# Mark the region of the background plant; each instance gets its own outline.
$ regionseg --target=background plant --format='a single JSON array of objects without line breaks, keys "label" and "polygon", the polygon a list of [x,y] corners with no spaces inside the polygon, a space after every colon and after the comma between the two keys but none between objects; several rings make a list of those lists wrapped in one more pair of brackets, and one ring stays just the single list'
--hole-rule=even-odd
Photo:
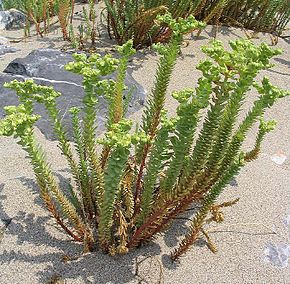
[{"label": "background plant", "polygon": [[83,19],[84,19],[82,23],[77,27],[78,32],[76,33],[73,25],[72,22],[69,26],[69,39],[73,48],[83,50],[88,42],[90,41],[91,48],[94,48],[96,42],[97,32],[96,13],[95,6],[97,1],[95,0],[90,0],[88,1],[89,7],[87,10],[84,6],[82,10]]},{"label": "background plant", "polygon": [[32,22],[35,26],[37,34],[41,36],[48,31],[49,21],[50,16],[53,14],[53,0],[14,0],[10,1],[3,1],[4,9],[16,8],[26,14],[27,19],[26,21],[26,25],[25,32],[27,36],[30,31],[30,22]]},{"label": "background plant", "polygon": [[130,1],[112,0],[104,0],[108,15],[108,33],[112,32],[115,38],[120,45],[130,39],[133,39],[134,47],[138,48],[144,45],[150,45],[157,42],[167,41],[171,35],[171,30],[166,26],[155,25],[156,16],[168,12],[172,14],[174,18],[182,17],[184,18],[190,15],[196,7],[198,5],[193,1],[185,1],[187,0],[178,1],[166,0],[140,1],[128,0]]},{"label": "background plant", "polygon": [[[6,117],[0,121],[0,135],[17,137],[18,142],[28,154],[34,170],[40,193],[45,205],[60,226],[75,240],[83,243],[84,251],[91,251],[97,246],[109,254],[125,253],[145,242],[166,229],[176,216],[183,212],[194,202],[199,204],[197,213],[193,216],[188,232],[172,255],[173,261],[187,251],[201,233],[208,237],[203,228],[205,224],[213,221],[219,222],[223,221],[222,207],[233,205],[236,201],[216,204],[217,198],[226,186],[246,163],[256,158],[265,135],[274,128],[275,122],[265,121],[263,117],[265,110],[273,105],[276,100],[290,94],[272,85],[266,77],[260,82],[255,79],[260,71],[271,67],[269,60],[282,51],[270,49],[265,43],[257,46],[246,40],[230,41],[231,51],[225,50],[221,42],[215,41],[208,47],[204,47],[203,52],[209,57],[197,65],[202,74],[195,89],[189,89],[173,92],[172,96],[176,99],[178,105],[175,118],[168,118],[164,105],[167,89],[180,48],[183,34],[202,25],[193,18],[175,20],[167,14],[157,18],[172,29],[172,37],[167,45],[156,45],[160,58],[154,86],[149,96],[140,127],[133,130],[133,122],[124,117],[128,103],[124,96],[125,85],[124,81],[129,58],[135,53],[132,40],[119,47],[120,58],[116,59],[109,55],[101,56],[95,53],[89,57],[83,54],[74,54],[75,61],[68,64],[66,69],[83,76],[83,83],[85,94],[82,107],[73,107],[70,111],[72,118],[74,150],[69,142],[65,128],[62,124],[57,107],[56,98],[61,95],[50,87],[36,85],[31,79],[24,82],[13,81],[4,85],[16,91],[20,101],[20,105],[6,107]],[[59,145],[70,167],[73,179],[70,187],[61,189],[47,161],[43,149],[37,142],[33,130],[33,125],[39,118],[33,111],[34,103],[41,103],[46,107],[59,141]],[[96,107],[100,94],[107,99],[108,107],[107,131],[103,138],[96,137]],[[248,153],[241,152],[241,148],[248,132],[256,122],[260,122],[255,145]],[[239,123],[239,114],[250,88],[255,88],[259,94],[252,107]],[[205,110],[206,115],[200,132],[196,130]],[[116,80],[104,79],[104,76],[116,72]],[[103,145],[103,150],[97,151],[98,145]]]},{"label": "background plant", "polygon": [[[195,16],[199,19],[201,19],[208,23],[215,24],[220,22],[226,25],[241,27],[252,30],[273,33],[279,35],[282,33],[290,19],[290,2],[286,0],[276,0],[272,1],[262,0],[236,0],[232,1],[224,0],[206,0],[203,8],[195,12]],[[220,11],[217,13],[212,14],[215,9]]]},{"label": "background plant", "polygon": [[64,41],[70,41],[74,48],[83,49],[89,40],[91,43],[91,47],[95,45],[97,33],[96,31],[97,27],[95,6],[97,2],[96,0],[88,0],[88,8],[84,7],[82,11],[83,15],[83,21],[77,28],[78,32],[76,33],[74,29],[73,18],[75,4],[75,0],[12,0],[14,1],[4,2],[5,9],[16,8],[26,14],[27,18],[25,31],[27,36],[30,32],[31,21],[35,26],[37,34],[41,36],[48,33],[51,22],[51,17],[56,16],[58,20]]},{"label": "background plant", "polygon": [[26,0],[2,0],[2,2],[4,10],[7,10],[13,8],[23,11],[23,5],[25,1]]},{"label": "background plant", "polygon": [[171,31],[166,26],[160,25],[155,25],[155,19],[158,14],[163,14],[167,11],[171,13],[174,18],[182,17],[185,18],[192,14],[199,20],[213,25],[220,24],[241,27],[252,30],[273,33],[280,36],[290,19],[290,2],[287,0],[276,0],[272,1],[264,0],[236,0],[232,1],[226,0],[193,0],[189,1],[183,0],[182,1],[168,0],[137,1],[133,0],[126,1],[118,0],[105,0],[108,16],[108,29],[116,39],[119,44],[125,43],[128,39],[133,39],[135,48],[138,48],[144,45],[150,45],[153,43],[167,41],[171,35]]},{"label": "background plant", "polygon": [[75,2],[72,0],[15,0],[11,1],[3,1],[4,9],[15,8],[21,11],[26,14],[27,18],[26,27],[26,31],[28,35],[30,31],[30,21],[34,24],[38,35],[42,36],[47,33],[48,33],[50,24],[50,18],[55,15],[57,15],[58,19],[63,35],[64,40],[68,40],[68,33],[67,29],[69,24],[69,20],[72,15]]},{"label": "background plant", "polygon": [[72,0],[54,0],[54,10],[58,17],[60,26],[62,31],[64,41],[69,39],[68,30],[69,23],[72,10],[73,10],[72,5],[73,4],[74,4]]},{"label": "background plant", "polygon": [[[235,0],[231,1],[227,0],[153,0],[149,1],[141,0],[104,0],[107,14],[107,24],[108,34],[113,36],[116,40],[118,44],[126,43],[129,39],[133,39],[133,47],[138,48],[150,45],[157,42],[167,42],[171,36],[172,31],[166,24],[156,21],[156,17],[169,11],[175,19],[180,18],[186,18],[190,15],[196,16],[195,18],[208,24],[218,25],[220,24],[248,29],[258,32],[268,32],[276,36],[280,36],[285,29],[290,19],[290,2],[286,0]],[[77,28],[77,32],[74,30],[73,19],[75,0],[3,0],[4,8],[16,8],[22,11],[27,15],[26,34],[28,34],[30,29],[30,21],[35,25],[37,33],[42,36],[49,31],[50,21],[51,16],[57,15],[63,35],[63,38],[72,42],[73,48],[78,46],[82,49],[89,39],[93,47],[96,37],[96,14],[95,7],[98,1],[94,0],[88,0],[89,8],[83,10],[84,20]]]}]

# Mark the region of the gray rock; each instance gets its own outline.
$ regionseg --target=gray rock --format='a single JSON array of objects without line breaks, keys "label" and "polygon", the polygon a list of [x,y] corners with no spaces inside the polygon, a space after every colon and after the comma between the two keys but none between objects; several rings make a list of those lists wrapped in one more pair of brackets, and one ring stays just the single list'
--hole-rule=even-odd
[{"label": "gray rock", "polygon": [[12,221],[12,218],[7,218],[9,219],[0,219],[0,229],[5,229],[9,226]]},{"label": "gray rock", "polygon": [[12,53],[17,51],[20,50],[13,47],[10,47],[9,44],[9,40],[7,38],[0,36],[0,56],[1,56],[7,53]]},{"label": "gray rock", "polygon": [[0,11],[0,30],[7,30],[20,28],[24,27],[26,19],[26,18],[25,14],[15,9],[9,9],[11,10],[4,11]]},{"label": "gray rock", "polygon": [[5,231],[12,221],[12,219],[10,218],[8,219],[0,219],[0,245],[2,241],[3,240]]},{"label": "gray rock", "polygon": [[[4,115],[3,106],[8,105],[14,105],[18,103],[17,97],[14,92],[3,87],[3,83],[16,79],[24,80],[26,78],[33,78],[36,83],[53,87],[63,94],[57,100],[62,119],[68,130],[69,135],[71,136],[71,121],[68,109],[74,106],[80,106],[84,95],[82,84],[82,77],[76,74],[64,70],[64,65],[72,60],[72,55],[51,49],[39,49],[29,54],[26,58],[20,59],[16,59],[10,63],[4,71],[7,74],[0,74],[0,117]],[[131,75],[127,72],[126,79],[126,84],[129,90],[132,89],[132,96],[128,108],[127,114],[131,114],[143,107],[145,98],[145,91],[141,85],[137,83]],[[36,123],[41,131],[48,139],[55,139],[51,125],[45,110],[42,105],[36,105],[36,112],[43,117]],[[98,106],[97,133],[103,132],[105,128],[107,109],[107,104],[104,98],[100,96]]]},{"label": "gray rock", "polygon": [[14,60],[8,65],[4,71],[4,73],[8,73],[16,75],[21,75],[27,77],[34,77],[43,78],[51,80],[63,81],[74,82],[75,84],[82,85],[82,77],[78,75],[65,71],[64,67],[67,63],[73,61],[72,55],[68,53],[65,53],[55,49],[39,49],[33,51],[28,55],[24,58],[18,58]]},{"label": "gray rock", "polygon": [[2,36],[0,36],[0,45],[8,45],[9,44],[9,40],[6,38]]},{"label": "gray rock", "polygon": [[269,243],[264,251],[265,255],[265,256],[264,260],[267,262],[279,267],[285,268],[288,266],[288,262],[290,254],[290,245],[285,243],[281,243],[277,244]]},{"label": "gray rock", "polygon": [[0,56],[1,56],[7,53],[13,53],[18,51],[20,49],[17,49],[13,47],[11,47],[7,45],[1,45],[0,43]]}]

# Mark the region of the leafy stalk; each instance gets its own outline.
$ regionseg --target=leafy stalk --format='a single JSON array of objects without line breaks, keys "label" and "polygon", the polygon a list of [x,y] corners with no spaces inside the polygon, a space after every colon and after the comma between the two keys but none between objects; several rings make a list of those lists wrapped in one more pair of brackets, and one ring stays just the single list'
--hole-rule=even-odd
[{"label": "leafy stalk", "polygon": [[190,231],[184,238],[181,242],[178,248],[173,252],[171,256],[172,260],[178,259],[181,255],[185,253],[196,240],[203,225],[204,225],[204,221],[207,215],[211,205],[215,202],[217,198],[221,193],[226,185],[231,181],[234,176],[238,174],[239,171],[243,165],[243,154],[237,161],[233,161],[228,170],[222,175],[220,179],[212,188],[208,194],[204,199],[202,203],[202,206],[194,218],[191,224]]}]

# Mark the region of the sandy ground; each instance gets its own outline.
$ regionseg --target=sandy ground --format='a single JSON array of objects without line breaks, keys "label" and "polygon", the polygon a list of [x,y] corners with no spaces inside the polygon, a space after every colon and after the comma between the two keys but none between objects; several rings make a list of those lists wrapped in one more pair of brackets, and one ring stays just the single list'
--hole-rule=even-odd
[{"label": "sandy ground", "polygon": [[[65,255],[73,257],[81,254],[81,246],[72,242],[56,228],[42,205],[29,161],[25,158],[25,154],[12,138],[0,138],[0,219],[12,218],[12,222],[6,230],[0,244],[0,284],[32,283],[46,283],[50,279],[59,277],[66,283],[76,284],[87,283],[121,283],[212,284],[231,283],[290,284],[290,272],[289,265],[283,268],[265,261],[266,249],[270,245],[290,245],[290,236],[289,225],[284,222],[290,213],[290,104],[290,97],[279,101],[273,108],[266,113],[267,118],[275,119],[279,122],[276,130],[268,135],[259,158],[246,166],[236,180],[236,184],[228,187],[219,201],[225,201],[240,197],[240,202],[232,208],[225,209],[226,221],[217,227],[211,226],[211,236],[218,248],[217,254],[212,254],[202,239],[177,263],[172,264],[169,260],[168,255],[186,230],[183,222],[176,222],[164,236],[160,236],[153,242],[124,256],[110,257],[98,251],[67,262],[62,261]],[[176,105],[170,95],[171,91],[194,86],[200,74],[194,67],[204,57],[199,47],[208,43],[212,35],[212,27],[208,27],[198,40],[188,37],[188,46],[182,49],[182,55],[178,60],[171,82],[166,103],[170,113],[174,113]],[[152,87],[157,62],[157,58],[149,49],[138,52],[132,63],[131,71],[136,80],[148,90]],[[60,39],[61,35],[54,32],[44,39],[33,37],[11,45],[21,50],[16,53],[8,54],[1,58],[0,71],[14,58],[24,56],[34,49],[42,47],[59,47],[63,44]],[[272,60],[276,65],[271,71],[265,72],[277,86],[290,89],[290,55],[289,42],[280,39],[277,46],[284,49],[283,55]],[[37,131],[41,142],[47,150],[53,167],[64,186],[68,179],[67,166],[59,154],[56,143],[47,140]],[[222,28],[216,36],[224,42],[245,36],[244,32],[237,29]],[[13,39],[22,37],[20,32],[6,32],[1,35]],[[272,161],[276,154],[289,157],[280,165]],[[271,43],[269,35],[259,35],[255,42],[265,41]],[[247,145],[252,145],[255,138],[253,130],[248,137]],[[243,110],[246,111],[254,97],[253,93]],[[131,118],[138,120],[141,116],[141,111]],[[103,49],[108,41],[99,44]],[[138,266],[138,276],[134,275]]]}]

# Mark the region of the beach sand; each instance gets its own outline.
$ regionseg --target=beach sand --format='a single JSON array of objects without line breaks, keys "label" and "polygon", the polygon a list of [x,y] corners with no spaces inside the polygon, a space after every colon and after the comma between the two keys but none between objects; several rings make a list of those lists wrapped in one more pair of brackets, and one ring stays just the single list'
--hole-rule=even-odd
[{"label": "beach sand", "polygon": [[[258,159],[246,165],[237,178],[235,184],[227,187],[219,200],[221,202],[241,198],[235,206],[224,210],[225,220],[222,224],[209,226],[210,235],[219,250],[215,255],[207,247],[203,239],[199,240],[177,263],[170,263],[169,254],[186,231],[185,223],[180,220],[175,222],[168,232],[146,245],[125,255],[112,257],[103,254],[99,251],[81,256],[82,246],[72,242],[55,225],[42,205],[31,167],[25,153],[13,138],[0,138],[0,219],[13,219],[5,231],[0,244],[0,284],[68,283],[75,284],[100,283],[117,283],[216,284],[228,283],[290,284],[290,266],[283,268],[265,260],[267,247],[284,244],[290,246],[290,227],[284,223],[290,211],[290,97],[280,100],[272,109],[266,112],[266,119],[276,119],[278,123],[276,129],[267,136]],[[213,27],[208,26],[198,39],[187,36],[187,46],[182,48],[182,54],[178,59],[168,91],[166,106],[171,114],[175,113],[176,104],[169,94],[173,91],[195,86],[200,73],[194,67],[204,56],[200,50],[201,46],[207,44],[213,35]],[[158,58],[150,49],[139,50],[132,62],[130,71],[135,79],[149,91],[153,83]],[[9,44],[19,49],[19,52],[4,55],[0,60],[1,72],[13,58],[26,56],[32,49],[49,47],[56,48],[62,47],[61,34],[53,33],[45,38],[31,37],[25,41]],[[284,48],[284,53],[273,60],[275,64],[271,71],[264,72],[276,86],[290,89],[290,54],[289,43],[280,38],[277,47]],[[60,154],[56,142],[46,140],[42,134],[36,130],[38,136],[61,183],[65,185],[69,177],[66,164]],[[217,38],[224,42],[246,36],[242,30],[223,27],[217,32]],[[22,37],[21,31],[1,33],[9,39]],[[246,145],[250,148],[256,138],[254,129],[249,135]],[[257,43],[264,41],[271,43],[269,35],[258,34]],[[275,156],[284,155],[288,158],[280,165],[276,163]],[[252,93],[243,111],[249,107],[256,95]],[[135,120],[140,120],[142,110],[131,116]],[[110,48],[107,41],[103,41],[101,48]],[[74,259],[64,262],[63,258],[68,256]],[[60,282],[47,282],[58,278]],[[139,270],[136,276],[136,266]]]}]

